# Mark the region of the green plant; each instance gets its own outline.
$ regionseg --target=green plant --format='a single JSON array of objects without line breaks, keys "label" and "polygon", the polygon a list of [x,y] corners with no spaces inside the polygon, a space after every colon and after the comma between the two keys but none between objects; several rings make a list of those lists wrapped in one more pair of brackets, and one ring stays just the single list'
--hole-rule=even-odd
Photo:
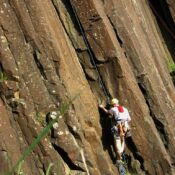
[{"label": "green plant", "polygon": [[[35,147],[40,141],[43,137],[47,135],[47,134],[50,130],[55,122],[58,122],[58,115],[55,119],[51,120],[47,127],[46,127],[41,131],[37,137],[31,144],[28,148],[26,148],[23,154],[19,159],[17,162],[10,171],[10,172],[5,173],[5,175],[13,175],[13,174],[17,169],[18,174],[20,174],[20,172],[24,173],[21,170],[22,164],[25,159],[29,156],[34,149]],[[67,104],[64,104],[60,106],[59,113],[60,115],[64,115],[67,111],[68,110],[71,103],[70,102],[72,102],[72,100]],[[50,170],[53,165],[53,164],[50,163],[46,173],[46,175],[49,175]],[[75,99],[74,97],[73,101],[74,100]]]},{"label": "green plant", "polygon": [[52,127],[55,122],[57,122],[57,118],[55,119],[54,119],[50,122],[46,128],[45,127],[41,133],[39,133],[39,134],[35,140],[30,144],[32,145],[28,145],[30,146],[25,150],[23,154],[11,170],[11,171],[5,174],[6,175],[12,175],[19,166],[20,166],[21,162],[25,160],[30,154],[34,149],[35,147],[40,141],[49,131]]},{"label": "green plant", "polygon": [[44,127],[46,127],[47,124],[45,119],[44,116],[46,115],[40,112],[37,112],[36,115],[36,120]]},{"label": "green plant", "polygon": [[0,82],[2,82],[6,80],[7,80],[7,76],[4,72],[0,71]]},{"label": "green plant", "polygon": [[25,174],[22,170],[22,165],[24,162],[25,161],[21,161],[18,167],[17,171],[17,175],[25,175]]},{"label": "green plant", "polygon": [[167,61],[167,63],[168,69],[170,73],[175,72],[175,64],[172,58],[168,58]]},{"label": "green plant", "polygon": [[[25,161],[21,161],[18,167],[17,171],[17,175],[25,175],[25,174],[22,170],[22,165],[24,162]],[[50,171],[53,165],[53,163],[50,163],[46,171],[46,174],[44,175],[49,175],[50,173]]]},{"label": "green plant", "polygon": [[170,72],[171,74],[171,72],[175,72],[175,63],[171,61],[172,62],[168,62],[168,68]]},{"label": "green plant", "polygon": [[50,163],[47,169],[46,174],[47,175],[49,175],[51,168],[53,165],[53,163]]}]

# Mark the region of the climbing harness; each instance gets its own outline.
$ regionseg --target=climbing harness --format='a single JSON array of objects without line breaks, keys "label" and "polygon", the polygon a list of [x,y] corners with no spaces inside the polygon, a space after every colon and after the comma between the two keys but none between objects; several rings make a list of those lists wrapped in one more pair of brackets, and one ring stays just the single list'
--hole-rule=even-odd
[{"label": "climbing harness", "polygon": [[74,14],[79,27],[84,41],[87,48],[90,59],[92,63],[95,68],[99,79],[99,83],[102,90],[106,98],[107,102],[108,103],[109,103],[110,97],[110,96],[105,86],[99,71],[98,68],[97,64],[95,63],[94,54],[93,54],[88,42],[88,41],[83,28],[79,18],[78,16],[75,8],[71,1],[72,0],[70,0],[70,4],[73,10],[73,12]]}]

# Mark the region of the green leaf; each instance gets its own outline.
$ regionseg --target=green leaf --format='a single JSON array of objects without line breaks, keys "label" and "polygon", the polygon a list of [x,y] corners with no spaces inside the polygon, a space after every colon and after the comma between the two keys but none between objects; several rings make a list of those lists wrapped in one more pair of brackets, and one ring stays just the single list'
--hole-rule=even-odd
[{"label": "green leaf", "polygon": [[[5,173],[5,175],[12,175],[15,171],[17,168],[18,172],[21,168],[22,163],[26,158],[27,157],[29,156],[36,146],[44,136],[48,135],[47,134],[50,130],[55,122],[58,122],[58,115],[56,118],[49,122],[48,126],[43,129],[39,134],[35,140],[31,143],[27,149],[26,148],[23,154],[19,159],[14,166],[10,171],[10,172]],[[73,99],[69,101],[69,103],[61,105],[59,109],[61,115],[63,115],[68,111],[69,107],[73,100],[75,100],[79,94],[77,94]],[[48,171],[48,173],[49,173],[51,166],[50,164]],[[1,77],[1,73],[0,71],[0,75]]]},{"label": "green leaf", "polygon": [[53,165],[53,163],[50,163],[47,169],[46,174],[47,175],[49,175],[51,168]]}]

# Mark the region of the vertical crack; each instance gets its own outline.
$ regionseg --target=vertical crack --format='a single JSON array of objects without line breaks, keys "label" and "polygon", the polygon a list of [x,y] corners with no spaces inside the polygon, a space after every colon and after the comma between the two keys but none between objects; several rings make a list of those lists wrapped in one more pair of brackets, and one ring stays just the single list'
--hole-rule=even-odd
[{"label": "vertical crack", "polygon": [[175,44],[175,24],[173,20],[172,16],[169,9],[168,5],[166,1],[158,0],[149,0],[149,4],[150,8],[155,16],[164,40],[170,53],[173,58],[174,62],[175,60],[175,54],[174,50]]},{"label": "vertical crack", "polygon": [[39,55],[38,51],[34,51],[33,54],[33,56],[39,71],[40,71],[40,73],[43,78],[43,79],[47,80],[47,77],[45,73],[44,68],[39,59]]},{"label": "vertical crack", "polygon": [[144,160],[137,148],[132,138],[133,137],[129,137],[127,138],[126,139],[126,144],[128,148],[133,154],[134,158],[140,162],[140,168],[144,171],[145,171],[144,164]]},{"label": "vertical crack", "polygon": [[115,33],[117,39],[119,43],[121,48],[123,48],[123,42],[119,35],[117,30],[115,26],[114,25],[114,24],[109,16],[107,16],[109,20],[110,24],[111,22],[111,26],[112,26]]},{"label": "vertical crack", "polygon": [[83,172],[85,172],[85,170],[84,170],[80,167],[72,162],[72,161],[69,157],[67,153],[68,152],[65,152],[62,148],[55,144],[52,144],[54,148],[61,156],[64,161],[68,166],[71,170],[75,170]]},{"label": "vertical crack", "polygon": [[[90,44],[87,39],[84,31],[82,25],[81,27],[81,22],[80,22],[75,10],[73,8],[70,1],[62,1],[62,2],[66,8],[68,13],[69,13],[71,19],[77,32],[81,35],[84,41],[84,43],[87,49],[87,52],[89,56],[89,60],[94,69],[95,70],[98,77],[98,82],[99,80],[100,87],[107,99],[108,98],[110,97],[110,93],[108,91],[104,82],[104,80],[101,74],[100,73],[98,66],[97,66],[100,62],[96,57],[93,51],[90,46]],[[77,50],[73,43],[72,39],[64,24],[63,20],[61,18],[58,6],[59,4],[53,0],[52,1],[54,6],[58,14],[60,20],[65,31],[69,37],[71,42],[75,49],[77,51]],[[84,70],[85,75],[87,75],[86,71],[85,70],[83,65],[82,67],[83,72]],[[77,53],[78,58],[79,56],[78,51]],[[79,58],[80,62],[80,63],[82,66],[81,62],[80,58]]]},{"label": "vertical crack", "polygon": [[149,95],[146,89],[142,83],[140,82],[138,82],[138,85],[144,97],[150,113],[150,115],[152,118],[157,130],[164,145],[166,149],[168,149],[169,141],[168,135],[165,128],[164,124],[159,120],[158,119],[155,115],[150,105],[150,103],[148,99],[150,99],[149,96]]}]

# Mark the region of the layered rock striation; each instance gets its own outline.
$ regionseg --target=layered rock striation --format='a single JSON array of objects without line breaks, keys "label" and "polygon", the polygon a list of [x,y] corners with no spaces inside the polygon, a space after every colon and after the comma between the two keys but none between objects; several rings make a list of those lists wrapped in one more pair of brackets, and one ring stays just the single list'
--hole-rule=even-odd
[{"label": "layered rock striation", "polygon": [[[129,162],[129,170],[134,174],[163,175],[173,175],[175,162],[175,116],[175,95],[174,86],[167,65],[167,54],[173,56],[172,50],[169,51],[161,31],[148,1],[122,0],[91,0],[87,1],[79,0],[66,1],[62,0],[0,0],[0,7],[0,96],[0,161],[0,175],[9,171],[18,160],[27,147],[47,125],[47,118],[50,112],[58,110],[61,104],[71,102],[69,109],[65,115],[59,118],[58,126],[47,134],[36,147],[30,156],[26,158],[22,166],[23,173],[34,175],[46,173],[48,167],[52,162],[51,174],[70,175],[110,175],[119,173],[114,163],[115,157],[110,129],[110,121],[98,108],[98,101],[105,103],[108,97],[118,97],[121,104],[128,108],[132,119],[131,125],[132,131],[132,136],[126,140],[126,152]],[[170,11],[174,20],[173,2],[167,0],[167,4],[170,4]]]}]

